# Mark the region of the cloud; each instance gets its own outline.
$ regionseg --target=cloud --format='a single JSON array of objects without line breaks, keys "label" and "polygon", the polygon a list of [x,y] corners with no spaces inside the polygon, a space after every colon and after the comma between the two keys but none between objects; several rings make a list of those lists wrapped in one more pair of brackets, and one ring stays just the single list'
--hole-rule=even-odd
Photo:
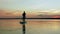
[{"label": "cloud", "polygon": [[35,10],[36,13],[39,14],[51,15],[60,15],[60,10],[56,9],[51,9],[47,10]]},{"label": "cloud", "polygon": [[0,10],[0,18],[16,18],[21,16],[20,13],[21,15],[21,11],[14,11],[4,10]]},{"label": "cloud", "polygon": [[[31,10],[25,12],[28,13],[25,15],[29,18],[39,18],[41,14],[42,15],[60,15],[60,10],[37,10],[33,11],[35,10],[29,11]],[[22,15],[23,11],[17,10],[0,10],[0,18],[3,18],[1,17],[6,18],[17,18],[20,17],[18,18],[22,17]],[[44,16],[47,17],[51,17],[49,16]],[[38,17],[38,15],[39,15],[39,16]]]}]

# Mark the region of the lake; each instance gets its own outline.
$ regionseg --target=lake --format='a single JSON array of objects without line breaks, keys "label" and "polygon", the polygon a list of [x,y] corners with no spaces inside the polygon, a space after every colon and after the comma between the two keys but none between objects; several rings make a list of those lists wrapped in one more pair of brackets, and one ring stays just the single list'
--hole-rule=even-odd
[{"label": "lake", "polygon": [[[26,34],[60,34],[60,20],[58,19],[26,19],[27,24],[26,22],[25,26],[26,24]],[[9,19],[11,20],[7,19],[2,20],[4,19],[0,20],[0,34],[22,34],[22,24],[19,23],[23,20],[16,19],[15,20],[13,19]]]}]

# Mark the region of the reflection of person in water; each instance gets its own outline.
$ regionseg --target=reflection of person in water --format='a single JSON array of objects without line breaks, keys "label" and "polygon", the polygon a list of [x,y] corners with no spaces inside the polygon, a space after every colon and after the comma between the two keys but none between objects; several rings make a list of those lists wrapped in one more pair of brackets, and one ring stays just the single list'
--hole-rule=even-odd
[{"label": "reflection of person in water", "polygon": [[23,19],[24,23],[25,21],[26,15],[25,10],[23,14],[22,13]]},{"label": "reflection of person in water", "polygon": [[25,25],[23,25],[23,34],[25,34]]}]

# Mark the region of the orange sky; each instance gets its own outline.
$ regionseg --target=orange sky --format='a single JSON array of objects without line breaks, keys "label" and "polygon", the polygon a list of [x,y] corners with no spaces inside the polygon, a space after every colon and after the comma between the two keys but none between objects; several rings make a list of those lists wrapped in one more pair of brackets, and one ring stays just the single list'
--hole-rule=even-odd
[{"label": "orange sky", "polygon": [[[22,15],[23,11],[21,10],[0,10],[0,18],[15,18],[22,17]],[[45,10],[45,11],[44,13],[42,9],[42,11],[36,10],[29,10],[31,11],[26,11],[26,16],[30,18],[37,18],[41,17],[37,15],[60,15],[59,14],[57,11],[53,12],[46,12],[49,10]],[[57,18],[55,16],[53,17]],[[45,17],[46,17],[47,16],[45,16]],[[49,17],[50,16],[48,16],[48,17]]]},{"label": "orange sky", "polygon": [[[22,17],[22,15],[23,11],[19,10],[0,10],[0,18],[11,18]],[[36,16],[36,13],[34,12],[35,13],[27,11],[26,14],[27,17],[32,17]]]}]

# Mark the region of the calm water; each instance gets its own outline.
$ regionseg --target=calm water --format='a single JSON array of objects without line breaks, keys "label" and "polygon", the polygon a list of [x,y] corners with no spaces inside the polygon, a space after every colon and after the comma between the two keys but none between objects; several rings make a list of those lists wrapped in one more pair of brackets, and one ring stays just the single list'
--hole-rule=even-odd
[{"label": "calm water", "polygon": [[[41,19],[34,19],[36,20],[32,19],[27,19],[29,20],[25,20],[27,21],[26,26],[26,34],[60,34],[60,20],[49,20],[43,19],[45,20]],[[19,22],[23,21],[21,20],[18,19],[14,20],[0,20],[0,34],[22,34],[22,26]]]}]

